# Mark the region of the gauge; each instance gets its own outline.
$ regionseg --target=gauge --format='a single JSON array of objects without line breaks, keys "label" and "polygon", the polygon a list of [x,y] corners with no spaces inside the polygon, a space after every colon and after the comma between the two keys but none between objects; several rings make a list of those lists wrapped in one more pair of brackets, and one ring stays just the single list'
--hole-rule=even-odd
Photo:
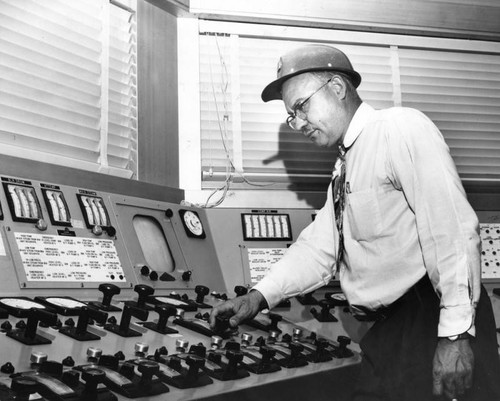
[{"label": "gauge", "polygon": [[51,307],[58,313],[62,315],[69,316],[74,316],[79,315],[80,309],[87,306],[86,304],[73,298],[69,297],[35,297],[35,301],[38,301]]},{"label": "gauge", "polygon": [[180,210],[179,213],[180,213],[186,234],[190,237],[199,238],[205,238],[205,234],[202,223],[197,213],[197,212],[189,210]]},{"label": "gauge", "polygon": [[7,298],[0,298],[0,307],[4,309],[11,315],[17,317],[23,318],[27,317],[29,310],[33,308],[42,309],[48,309],[45,305],[34,301],[28,298],[22,297],[11,297]]}]

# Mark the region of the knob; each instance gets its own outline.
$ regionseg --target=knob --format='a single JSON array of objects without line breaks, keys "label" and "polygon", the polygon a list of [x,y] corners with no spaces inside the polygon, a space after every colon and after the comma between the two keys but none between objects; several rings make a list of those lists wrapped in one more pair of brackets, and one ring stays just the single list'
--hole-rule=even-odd
[{"label": "knob", "polygon": [[189,367],[188,372],[186,378],[188,382],[193,382],[197,380],[198,376],[198,371],[203,368],[205,364],[205,360],[201,357],[193,354],[191,354],[186,357],[186,363]]},{"label": "knob", "polygon": [[26,327],[26,322],[24,320],[20,320],[16,323],[15,327],[18,329],[24,330]]},{"label": "knob", "polygon": [[71,356],[68,356],[62,360],[62,363],[64,366],[71,367],[75,365],[75,361],[74,360]]},{"label": "knob", "polygon": [[152,361],[144,361],[140,362],[137,368],[141,375],[141,379],[138,385],[145,387],[149,387],[151,384],[153,376],[159,373],[159,366],[156,362]]},{"label": "knob", "polygon": [[68,318],[64,323],[64,325],[69,327],[73,327],[75,326],[75,322],[72,318]]},{"label": "knob", "polygon": [[159,277],[158,273],[154,270],[150,272],[149,276],[150,280],[155,281],[157,281]]},{"label": "knob", "polygon": [[234,287],[234,292],[235,292],[237,297],[242,296],[248,293],[248,288],[244,286],[238,285]]},{"label": "knob", "polygon": [[102,235],[103,231],[102,227],[99,225],[94,225],[91,230],[94,235],[98,236]]},{"label": "knob", "polygon": [[8,321],[4,321],[0,326],[0,328],[6,332],[10,332],[12,329],[12,324]]},{"label": "knob", "polygon": [[6,362],[5,364],[0,367],[0,371],[3,373],[10,374],[14,373],[15,369],[11,362]]},{"label": "knob", "polygon": [[107,228],[106,226],[106,231],[108,235],[108,236],[113,237],[116,235],[116,229],[112,226],[108,226]]},{"label": "knob", "polygon": [[168,362],[168,366],[173,369],[177,371],[181,371],[181,360],[180,358],[176,356],[172,356],[169,360]]},{"label": "knob", "polygon": [[144,308],[146,303],[147,297],[153,294],[154,292],[154,288],[150,286],[141,284],[139,284],[134,287],[134,291],[138,293],[137,307],[142,308]]},{"label": "knob", "polygon": [[35,226],[39,231],[43,231],[47,230],[48,226],[44,219],[40,219],[36,222]]},{"label": "knob", "polygon": [[87,356],[90,360],[90,358],[97,359],[102,355],[102,349],[97,348],[93,347],[89,347],[87,350]]},{"label": "knob", "polygon": [[273,349],[267,346],[260,346],[259,351],[262,356],[261,364],[264,365],[268,365],[276,354],[276,350]]},{"label": "knob", "polygon": [[211,339],[211,344],[212,348],[217,349],[221,347],[223,342],[223,341],[222,337],[218,336],[212,336]]},{"label": "knob", "polygon": [[119,366],[119,359],[116,355],[112,355],[107,354],[103,355],[102,355],[99,359],[98,365],[101,366],[109,368],[113,370],[117,371]]},{"label": "knob", "polygon": [[186,350],[189,345],[189,341],[188,341],[184,339],[177,339],[175,344],[177,349],[181,349],[183,353]]},{"label": "knob", "polygon": [[79,372],[78,372],[74,370],[69,370],[64,372],[61,379],[63,383],[73,388],[77,387],[79,383],[80,376]]},{"label": "knob", "polygon": [[197,296],[195,301],[200,304],[203,304],[204,302],[204,297],[209,294],[209,288],[205,286],[201,285],[197,285],[195,288],[195,292],[197,295]]},{"label": "knob", "polygon": [[85,381],[85,388],[84,393],[89,394],[89,393],[93,394],[97,392],[97,387],[99,383],[102,383],[106,375],[104,371],[96,368],[84,369],[81,376],[83,381]]},{"label": "knob", "polygon": [[167,209],[165,212],[165,216],[170,219],[171,218],[172,218],[174,214],[172,210],[173,209]]},{"label": "knob", "polygon": [[293,338],[295,340],[299,340],[301,338],[303,333],[302,329],[298,328],[294,328],[292,332]]},{"label": "knob", "polygon": [[129,362],[124,362],[121,366],[119,372],[122,375],[126,377],[131,380],[134,378],[135,374],[135,366],[133,363]]},{"label": "knob", "polygon": [[149,345],[145,343],[139,342],[137,343],[136,343],[134,348],[136,353],[140,353],[145,354],[149,349]]},{"label": "knob", "polygon": [[12,378],[10,389],[11,388],[16,394],[15,400],[20,401],[29,401],[31,394],[37,393],[40,389],[41,385],[36,381],[31,378],[23,376],[20,376]]},{"label": "knob", "polygon": [[48,358],[47,354],[46,354],[42,352],[32,352],[31,356],[30,357],[30,362],[33,364],[40,364],[46,361]]},{"label": "knob", "polygon": [[144,276],[148,276],[150,272],[150,270],[148,266],[144,265],[140,268],[140,274]]},{"label": "knob", "polygon": [[188,271],[183,272],[181,276],[182,280],[185,281],[190,281],[192,275],[192,271],[188,270]]},{"label": "knob", "polygon": [[222,333],[227,330],[230,326],[229,322],[229,318],[224,316],[218,315],[217,315],[215,319],[215,323],[214,332],[217,333]]},{"label": "knob", "polygon": [[103,293],[103,299],[101,303],[106,307],[110,306],[111,301],[113,296],[121,293],[119,292],[121,291],[119,287],[113,284],[109,283],[104,283],[99,285],[98,289]]},{"label": "knob", "polygon": [[48,360],[43,362],[40,366],[40,372],[42,372],[52,376],[57,376],[57,377],[61,376],[63,371],[63,367],[62,363],[50,360]]},{"label": "knob", "polygon": [[273,330],[277,331],[281,333],[281,331],[278,327],[278,321],[279,323],[282,319],[282,316],[274,313],[269,313],[269,317],[271,321],[270,326],[269,324],[268,330]]},{"label": "knob", "polygon": [[252,342],[253,336],[251,334],[247,333],[242,333],[241,338],[242,342],[244,345],[248,345]]},{"label": "knob", "polygon": [[269,331],[268,340],[270,342],[276,342],[278,340],[280,332],[279,332],[276,330],[271,330]]}]

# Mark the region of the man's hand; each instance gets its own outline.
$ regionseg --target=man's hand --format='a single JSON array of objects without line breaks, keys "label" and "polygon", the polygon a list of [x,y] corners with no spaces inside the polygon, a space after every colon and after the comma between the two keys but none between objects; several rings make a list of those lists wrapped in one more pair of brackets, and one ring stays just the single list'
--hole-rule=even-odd
[{"label": "man's hand", "polygon": [[254,290],[245,295],[234,298],[225,302],[224,303],[213,308],[209,320],[210,325],[212,329],[215,327],[215,319],[218,314],[225,316],[231,317],[229,321],[231,327],[236,327],[244,320],[253,318],[260,310],[267,308],[267,303],[260,291]]},{"label": "man's hand", "polygon": [[472,386],[474,362],[474,356],[468,339],[459,339],[455,341],[451,341],[446,338],[441,338],[438,342],[433,361],[433,391],[435,395],[444,395],[450,399],[454,399],[464,394],[464,392]]}]

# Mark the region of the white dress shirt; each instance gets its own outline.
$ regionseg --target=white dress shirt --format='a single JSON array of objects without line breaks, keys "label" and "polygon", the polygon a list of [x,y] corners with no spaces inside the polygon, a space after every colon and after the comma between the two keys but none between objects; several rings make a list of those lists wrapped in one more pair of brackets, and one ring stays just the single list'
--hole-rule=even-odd
[{"label": "white dress shirt", "polygon": [[[480,291],[480,243],[478,218],[469,203],[447,146],[438,128],[422,113],[413,109],[396,107],[384,110],[376,110],[363,102],[354,115],[343,141],[346,150],[346,182],[347,190],[343,224],[345,252],[339,275],[341,286],[350,304],[373,310],[389,305],[401,296],[427,273],[441,300],[438,336],[443,337],[456,335],[467,331],[474,335],[474,314]],[[284,256],[254,288],[263,294],[271,308],[283,299],[308,292],[327,284],[335,274],[338,245],[338,233],[335,223],[330,184],[325,205],[318,213],[313,223],[306,227]]]}]

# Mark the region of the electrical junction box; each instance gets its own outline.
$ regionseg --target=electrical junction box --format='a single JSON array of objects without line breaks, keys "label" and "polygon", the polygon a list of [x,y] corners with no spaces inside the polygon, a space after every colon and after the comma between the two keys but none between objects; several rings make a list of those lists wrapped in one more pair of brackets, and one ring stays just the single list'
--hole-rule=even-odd
[{"label": "electrical junction box", "polygon": [[484,224],[480,224],[480,232],[482,247],[481,261],[482,275],[482,279],[500,279],[500,223],[486,223]]}]

